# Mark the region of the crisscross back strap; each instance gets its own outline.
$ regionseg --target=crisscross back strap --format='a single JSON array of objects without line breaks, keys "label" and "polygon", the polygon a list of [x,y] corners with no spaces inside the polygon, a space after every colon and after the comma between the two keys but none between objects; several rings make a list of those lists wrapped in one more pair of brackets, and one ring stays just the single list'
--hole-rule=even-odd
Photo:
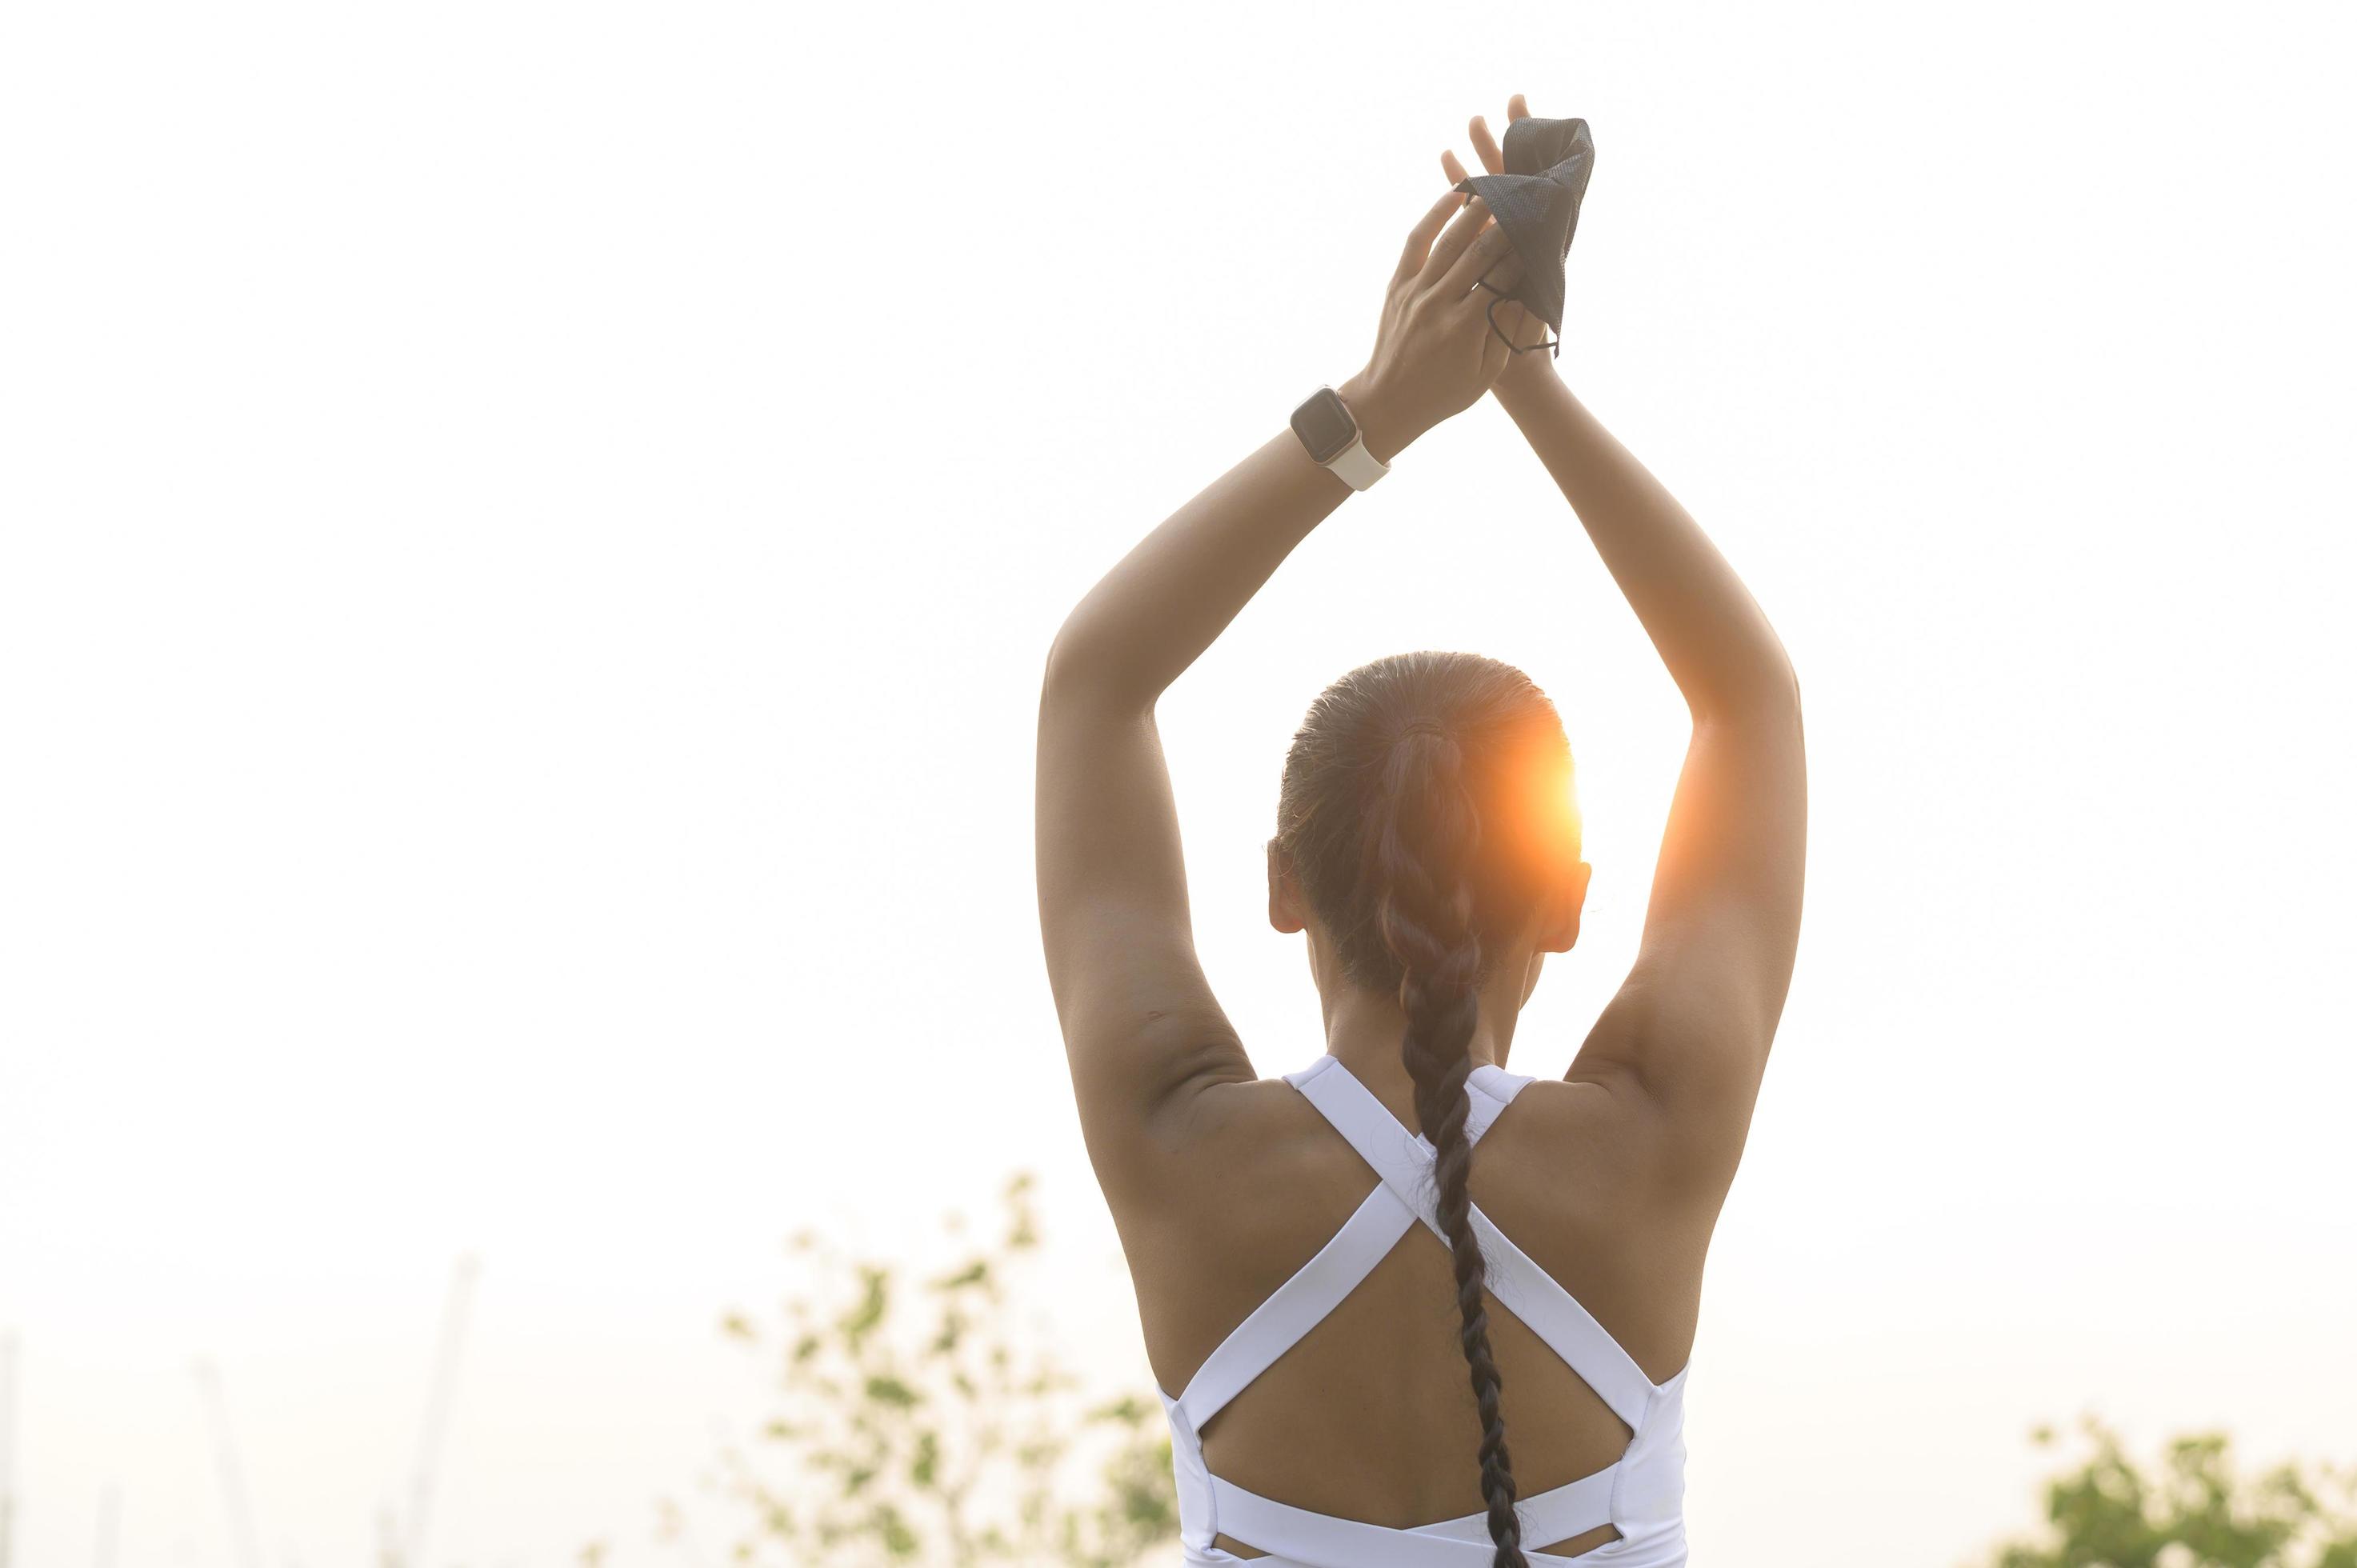
[{"label": "crisscross back strap", "polygon": [[[1634,1360],[1571,1294],[1536,1264],[1475,1206],[1470,1218],[1485,1260],[1489,1288],[1501,1303],[1547,1344],[1634,1431],[1641,1426],[1654,1386]],[[1385,1188],[1411,1209],[1445,1245],[1432,1174],[1435,1153],[1429,1142],[1406,1127],[1331,1054],[1287,1078],[1379,1175]],[[1477,1141],[1527,1080],[1491,1067],[1476,1069],[1469,1084],[1468,1137]]]},{"label": "crisscross back strap", "polygon": [[[1222,1408],[1295,1345],[1366,1277],[1415,1221],[1415,1210],[1386,1182],[1374,1189],[1322,1250],[1282,1285],[1225,1338],[1198,1369],[1177,1402],[1198,1432]],[[1475,1070],[1468,1133],[1476,1139],[1527,1080],[1489,1066]],[[1296,1083],[1322,1070],[1322,1063],[1287,1079]],[[1383,1122],[1395,1131],[1405,1131],[1377,1106]]]},{"label": "crisscross back strap", "polygon": [[[1286,1079],[1337,1128],[1396,1195],[1437,1230],[1430,1171],[1436,1155],[1427,1140],[1401,1122],[1337,1058],[1329,1055]],[[1468,1142],[1476,1144],[1527,1079],[1485,1064],[1469,1075]]]},{"label": "crisscross back strap", "polygon": [[1379,1184],[1327,1244],[1235,1328],[1198,1369],[1177,1401],[1198,1433],[1224,1405],[1303,1337],[1367,1276],[1415,1224],[1415,1214],[1384,1186]]}]

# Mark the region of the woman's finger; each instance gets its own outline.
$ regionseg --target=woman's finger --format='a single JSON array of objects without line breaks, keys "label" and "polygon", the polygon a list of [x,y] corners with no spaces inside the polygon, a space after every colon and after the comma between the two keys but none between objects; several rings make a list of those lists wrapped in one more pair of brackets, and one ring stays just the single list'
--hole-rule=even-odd
[{"label": "woman's finger", "polygon": [[1488,206],[1476,196],[1466,199],[1462,210],[1439,236],[1419,271],[1419,275],[1428,282],[1439,280],[1470,249],[1489,220]]},{"label": "woman's finger", "polygon": [[1461,212],[1467,199],[1462,193],[1450,189],[1415,223],[1406,242],[1393,281],[1397,282],[1418,275],[1427,259],[1435,240],[1453,214]]},{"label": "woman's finger", "polygon": [[1504,173],[1504,162],[1499,144],[1492,135],[1483,117],[1477,114],[1471,121],[1469,130],[1475,149],[1486,170],[1492,174]]},{"label": "woman's finger", "polygon": [[1508,111],[1510,124],[1514,121],[1531,117],[1524,95],[1518,92],[1510,97]]},{"label": "woman's finger", "polygon": [[1462,165],[1451,150],[1444,150],[1441,156],[1444,172],[1453,186],[1468,177]]},{"label": "woman's finger", "polygon": [[1512,247],[1502,229],[1493,223],[1458,252],[1448,267],[1432,285],[1444,298],[1454,301],[1473,291],[1476,280],[1488,276],[1501,262],[1513,256]]}]

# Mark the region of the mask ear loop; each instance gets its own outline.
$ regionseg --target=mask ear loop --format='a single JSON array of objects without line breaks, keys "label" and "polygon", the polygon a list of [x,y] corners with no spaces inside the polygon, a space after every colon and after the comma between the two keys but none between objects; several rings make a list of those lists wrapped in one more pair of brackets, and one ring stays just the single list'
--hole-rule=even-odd
[{"label": "mask ear loop", "polygon": [[1517,354],[1537,349],[1547,349],[1553,358],[1559,359],[1561,338],[1559,332],[1554,339],[1526,346],[1517,346],[1495,321],[1494,313],[1499,305],[1507,302],[1509,295],[1482,279],[1476,279],[1476,286],[1489,290],[1498,296],[1491,301],[1485,313],[1492,330],[1506,343],[1512,352]]}]

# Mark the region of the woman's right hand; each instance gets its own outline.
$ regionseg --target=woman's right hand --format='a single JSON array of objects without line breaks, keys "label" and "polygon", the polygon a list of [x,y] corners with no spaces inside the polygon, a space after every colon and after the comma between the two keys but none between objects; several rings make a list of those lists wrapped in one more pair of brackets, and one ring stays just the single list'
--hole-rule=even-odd
[{"label": "woman's right hand", "polygon": [[1373,350],[1366,367],[1338,389],[1375,457],[1385,462],[1420,434],[1480,400],[1512,356],[1486,319],[1487,302],[1496,296],[1474,284],[1513,252],[1482,201],[1451,189],[1416,223],[1406,242],[1387,289]]},{"label": "woman's right hand", "polygon": [[[1500,301],[1495,320],[1500,329],[1524,351],[1516,351],[1491,388],[1503,402],[1534,381],[1551,379],[1557,373],[1551,352],[1539,351],[1547,344],[1547,325],[1519,302]],[[1469,124],[1469,136],[1485,172],[1494,175],[1506,171],[1501,148],[1482,116],[1476,114]],[[1505,290],[1522,278],[1519,257],[1510,257],[1491,280]],[[1453,151],[1443,151],[1443,171],[1453,185],[1467,179],[1467,171]],[[1512,94],[1508,104],[1509,124],[1531,116],[1524,94]]]}]

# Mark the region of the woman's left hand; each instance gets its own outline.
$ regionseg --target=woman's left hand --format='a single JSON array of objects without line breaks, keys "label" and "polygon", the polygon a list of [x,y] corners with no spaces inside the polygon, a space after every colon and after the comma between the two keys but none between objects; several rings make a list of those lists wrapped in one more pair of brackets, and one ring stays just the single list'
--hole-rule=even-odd
[{"label": "woman's left hand", "polygon": [[1474,285],[1512,254],[1503,234],[1490,219],[1485,203],[1450,190],[1414,226],[1389,284],[1372,351],[1366,367],[1338,389],[1360,424],[1369,451],[1384,463],[1425,431],[1478,402],[1512,356],[1483,316],[1490,295]]}]

